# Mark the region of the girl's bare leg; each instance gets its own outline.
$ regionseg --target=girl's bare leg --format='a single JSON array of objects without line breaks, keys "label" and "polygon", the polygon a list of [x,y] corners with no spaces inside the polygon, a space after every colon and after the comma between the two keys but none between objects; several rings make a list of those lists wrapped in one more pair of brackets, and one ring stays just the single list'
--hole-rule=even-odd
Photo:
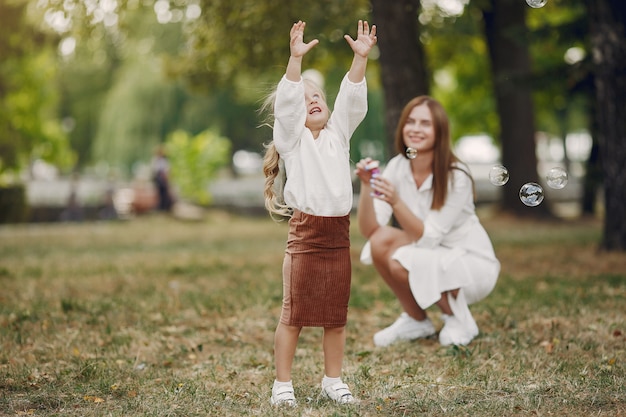
[{"label": "girl's bare leg", "polygon": [[286,382],[291,380],[291,371],[299,336],[302,328],[294,326],[290,326],[279,323],[275,332],[274,345],[274,350],[276,374],[276,380],[282,382]]},{"label": "girl's bare leg", "polygon": [[346,334],[345,333],[345,325],[344,327],[330,328],[324,328],[323,339],[324,365],[325,375],[332,378],[341,376],[345,345]]}]

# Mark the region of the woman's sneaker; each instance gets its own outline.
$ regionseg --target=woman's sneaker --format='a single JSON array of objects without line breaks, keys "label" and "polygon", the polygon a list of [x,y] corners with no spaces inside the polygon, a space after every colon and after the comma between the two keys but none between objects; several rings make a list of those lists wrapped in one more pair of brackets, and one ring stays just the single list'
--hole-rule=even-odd
[{"label": "woman's sneaker", "polygon": [[463,321],[455,316],[442,314],[442,317],[445,323],[439,335],[439,341],[442,346],[457,345],[468,345],[479,333],[478,328],[473,318],[469,314]]},{"label": "woman's sneaker", "polygon": [[271,397],[270,402],[272,406],[279,406],[296,407],[296,401],[293,386],[280,386],[277,388],[273,388]]},{"label": "woman's sneaker", "polygon": [[322,386],[322,392],[325,396],[339,404],[353,404],[359,402],[353,396],[349,389],[348,385],[342,382],[339,382],[332,385],[326,386],[327,387]]},{"label": "woman's sneaker", "polygon": [[390,326],[378,332],[374,336],[374,345],[383,347],[390,345],[396,341],[405,340],[411,340],[428,337],[436,333],[435,329],[429,318],[419,321],[411,317],[404,311],[397,320]]}]

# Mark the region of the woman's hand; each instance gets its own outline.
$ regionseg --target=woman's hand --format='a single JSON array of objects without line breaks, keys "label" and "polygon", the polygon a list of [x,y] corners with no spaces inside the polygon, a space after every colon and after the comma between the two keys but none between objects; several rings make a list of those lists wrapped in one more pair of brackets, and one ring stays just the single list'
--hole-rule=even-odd
[{"label": "woman's hand", "polygon": [[299,21],[293,25],[290,32],[290,50],[291,56],[296,58],[304,56],[310,50],[319,43],[319,40],[315,39],[307,43],[303,41],[304,30],[306,25],[306,23],[302,21]]},{"label": "woman's hand", "polygon": [[352,49],[355,55],[363,57],[367,57],[373,47],[377,43],[376,30],[376,26],[372,24],[371,31],[367,21],[358,20],[357,36],[356,40],[352,39],[349,34],[344,35],[344,37]]},{"label": "woman's hand", "polygon": [[388,180],[381,177],[379,177],[371,180],[371,185],[374,192],[374,197],[378,199],[386,202],[393,207],[400,201],[400,199],[394,185]]},{"label": "woman's hand", "polygon": [[[362,188],[371,196],[386,202],[393,206],[400,200],[393,184],[386,179],[379,176],[375,178],[372,175],[372,171],[367,167],[374,162],[377,168],[379,162],[368,157],[363,159],[362,159],[356,164],[355,175],[360,179]],[[369,192],[366,190],[370,188]]]}]

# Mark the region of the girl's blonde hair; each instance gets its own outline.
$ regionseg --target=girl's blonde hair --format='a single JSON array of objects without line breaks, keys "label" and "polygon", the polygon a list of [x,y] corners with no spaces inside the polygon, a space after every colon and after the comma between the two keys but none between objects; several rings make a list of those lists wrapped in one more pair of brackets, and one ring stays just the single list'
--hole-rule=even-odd
[{"label": "girl's blonde hair", "polygon": [[265,177],[264,193],[265,207],[273,218],[276,216],[283,217],[291,217],[292,213],[292,209],[284,203],[284,188],[286,180],[286,174],[283,162],[272,141],[271,143],[265,145],[265,151],[263,163],[263,170]]},{"label": "girl's blonde hair", "polygon": [[[265,149],[263,163],[263,172],[265,177],[264,190],[264,200],[265,206],[271,217],[277,220],[284,217],[290,217],[293,210],[284,203],[284,187],[286,180],[286,174],[283,162],[272,140],[269,144],[264,144]],[[258,112],[264,115],[262,126],[273,127],[273,111],[276,94],[276,89],[265,98]]]},{"label": "girl's blonde hair", "polygon": [[[265,176],[264,193],[265,207],[273,218],[292,217],[293,209],[284,203],[284,187],[287,179],[284,164],[273,142],[264,145],[265,150],[263,162],[263,172]],[[275,90],[267,96],[260,107],[259,112],[265,114],[263,126],[267,126],[272,127],[273,121],[273,111],[276,94]],[[324,91],[313,81],[304,77],[304,82],[313,86],[319,91],[325,101],[326,100]]]}]

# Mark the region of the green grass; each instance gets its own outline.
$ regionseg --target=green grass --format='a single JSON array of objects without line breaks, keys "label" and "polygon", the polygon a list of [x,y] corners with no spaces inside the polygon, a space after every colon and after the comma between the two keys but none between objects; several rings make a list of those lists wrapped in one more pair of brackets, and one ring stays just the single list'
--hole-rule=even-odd
[{"label": "green grass", "polygon": [[[353,225],[353,279],[343,376],[361,400],[359,405],[337,406],[318,397],[322,372],[321,329],[307,328],[303,331],[295,358],[293,379],[300,406],[294,410],[273,410],[268,402],[273,375],[273,334],[280,311],[282,285],[280,273],[287,228],[266,218],[244,218],[216,211],[201,222],[183,222],[160,216],[149,216],[126,222],[0,226],[0,416],[268,416],[429,416],[626,415],[626,254],[597,252],[601,226],[597,221],[524,222],[495,217],[484,220],[502,264],[502,274],[492,295],[471,308],[482,332],[469,347],[441,347],[434,338],[375,349],[371,335],[393,321],[399,313],[396,301],[372,268],[359,263],[358,256],[364,242]],[[434,308],[430,314],[437,326],[441,326],[440,314]]]}]

